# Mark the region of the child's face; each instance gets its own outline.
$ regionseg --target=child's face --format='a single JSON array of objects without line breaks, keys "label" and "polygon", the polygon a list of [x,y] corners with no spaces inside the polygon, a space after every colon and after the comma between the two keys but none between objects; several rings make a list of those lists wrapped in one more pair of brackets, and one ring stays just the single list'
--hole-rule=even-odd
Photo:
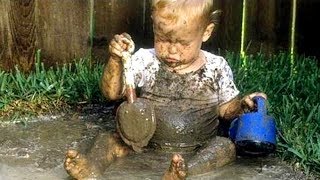
[{"label": "child's face", "polygon": [[204,30],[200,26],[201,23],[195,18],[186,17],[176,22],[175,22],[157,15],[153,16],[154,40],[154,44],[157,57],[163,62],[172,68],[179,68],[179,66],[186,66],[190,65],[194,62],[199,58],[201,46],[204,39]]}]

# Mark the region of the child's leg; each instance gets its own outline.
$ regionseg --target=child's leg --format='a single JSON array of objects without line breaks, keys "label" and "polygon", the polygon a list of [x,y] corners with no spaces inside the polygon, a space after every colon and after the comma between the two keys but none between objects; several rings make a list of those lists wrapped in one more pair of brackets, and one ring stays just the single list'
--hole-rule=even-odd
[{"label": "child's leg", "polygon": [[90,177],[95,177],[101,175],[111,162],[117,158],[125,156],[131,151],[128,146],[124,144],[119,136],[115,133],[110,132],[108,133],[103,133],[99,134],[92,148],[88,154],[81,154],[74,150],[68,150],[65,161],[64,166],[69,175],[76,179],[82,179]]},{"label": "child's leg", "polygon": [[236,156],[236,151],[235,146],[232,141],[227,138],[221,137],[216,137],[209,142],[208,146],[198,152],[192,157],[190,159],[187,163],[187,168],[181,155],[175,154],[172,159],[171,164],[169,168],[165,173],[162,179],[165,180],[181,180],[185,179],[187,175],[192,175],[204,173],[208,172],[214,169],[225,165],[235,160]]},{"label": "child's leg", "polygon": [[193,157],[188,161],[188,175],[192,175],[204,173],[208,172],[218,167],[221,167],[232,162],[236,159],[236,149],[234,144],[230,139],[223,137],[221,137],[217,136],[209,142],[208,146],[207,146],[203,149],[202,149]]}]

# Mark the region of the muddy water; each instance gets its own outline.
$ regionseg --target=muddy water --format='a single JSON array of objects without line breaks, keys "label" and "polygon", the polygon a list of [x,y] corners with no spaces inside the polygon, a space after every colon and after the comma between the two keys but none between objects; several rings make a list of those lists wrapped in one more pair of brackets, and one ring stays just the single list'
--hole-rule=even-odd
[{"label": "muddy water", "polygon": [[[113,129],[114,125],[114,118],[111,107],[89,106],[91,107],[85,107],[78,111],[51,116],[45,116],[29,120],[29,123],[1,124],[0,129],[0,180],[32,180],[36,179],[41,180],[65,180],[70,179],[63,168],[64,154],[68,148],[73,148],[85,152],[91,144],[98,132]],[[243,158],[239,157],[235,163],[208,173],[187,178],[189,179],[228,179],[232,180],[245,179],[257,180],[290,179],[296,180],[307,179],[302,173],[293,171],[290,167],[281,162],[276,157],[260,158]],[[107,168],[102,179],[134,179],[160,179],[163,172],[169,165],[171,154],[158,154],[154,152],[147,152],[149,153],[137,154],[121,159],[120,159]]]}]

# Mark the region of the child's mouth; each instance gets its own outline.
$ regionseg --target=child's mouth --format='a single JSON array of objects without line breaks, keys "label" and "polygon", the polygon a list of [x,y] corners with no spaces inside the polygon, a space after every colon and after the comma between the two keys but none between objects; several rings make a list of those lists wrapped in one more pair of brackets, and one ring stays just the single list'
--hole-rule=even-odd
[{"label": "child's mouth", "polygon": [[171,58],[166,58],[166,60],[165,58],[166,62],[171,63],[177,63],[178,61],[178,60]]},{"label": "child's mouth", "polygon": [[160,58],[162,59],[162,63],[163,62],[169,67],[173,68],[179,66],[181,63],[178,59],[174,58],[166,57]]},{"label": "child's mouth", "polygon": [[167,61],[167,59],[164,63],[169,67],[174,68],[179,66],[180,65],[179,61]]}]

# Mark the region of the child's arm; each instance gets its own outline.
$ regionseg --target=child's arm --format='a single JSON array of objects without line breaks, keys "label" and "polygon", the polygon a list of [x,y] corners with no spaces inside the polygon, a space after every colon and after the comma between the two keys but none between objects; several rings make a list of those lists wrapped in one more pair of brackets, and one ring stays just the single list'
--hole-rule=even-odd
[{"label": "child's arm", "polygon": [[123,96],[122,90],[123,90],[122,76],[123,66],[121,60],[116,58],[110,57],[104,68],[103,74],[101,80],[101,89],[102,93],[107,99],[112,100],[116,100],[122,98]]},{"label": "child's arm", "polygon": [[230,101],[223,104],[219,106],[218,113],[219,111],[219,117],[224,120],[229,121],[230,121],[242,114],[244,111],[241,104],[241,100],[238,96]]},{"label": "child's arm", "polygon": [[124,33],[120,35],[115,35],[113,39],[110,43],[109,45],[109,49],[110,57],[104,68],[103,74],[101,80],[101,90],[103,94],[107,99],[112,100],[116,100],[122,98],[124,94],[123,80],[122,73],[123,75],[122,53],[124,51],[126,51],[131,44],[130,43],[132,42],[131,37],[126,33]]},{"label": "child's arm", "polygon": [[256,92],[249,95],[245,96],[241,99],[238,97],[235,98],[230,101],[219,106],[219,116],[220,118],[228,121],[232,120],[245,112],[246,109],[254,109],[255,107],[255,103],[254,105],[253,98],[256,96],[261,96],[267,99],[267,98],[266,94],[258,92]]}]

